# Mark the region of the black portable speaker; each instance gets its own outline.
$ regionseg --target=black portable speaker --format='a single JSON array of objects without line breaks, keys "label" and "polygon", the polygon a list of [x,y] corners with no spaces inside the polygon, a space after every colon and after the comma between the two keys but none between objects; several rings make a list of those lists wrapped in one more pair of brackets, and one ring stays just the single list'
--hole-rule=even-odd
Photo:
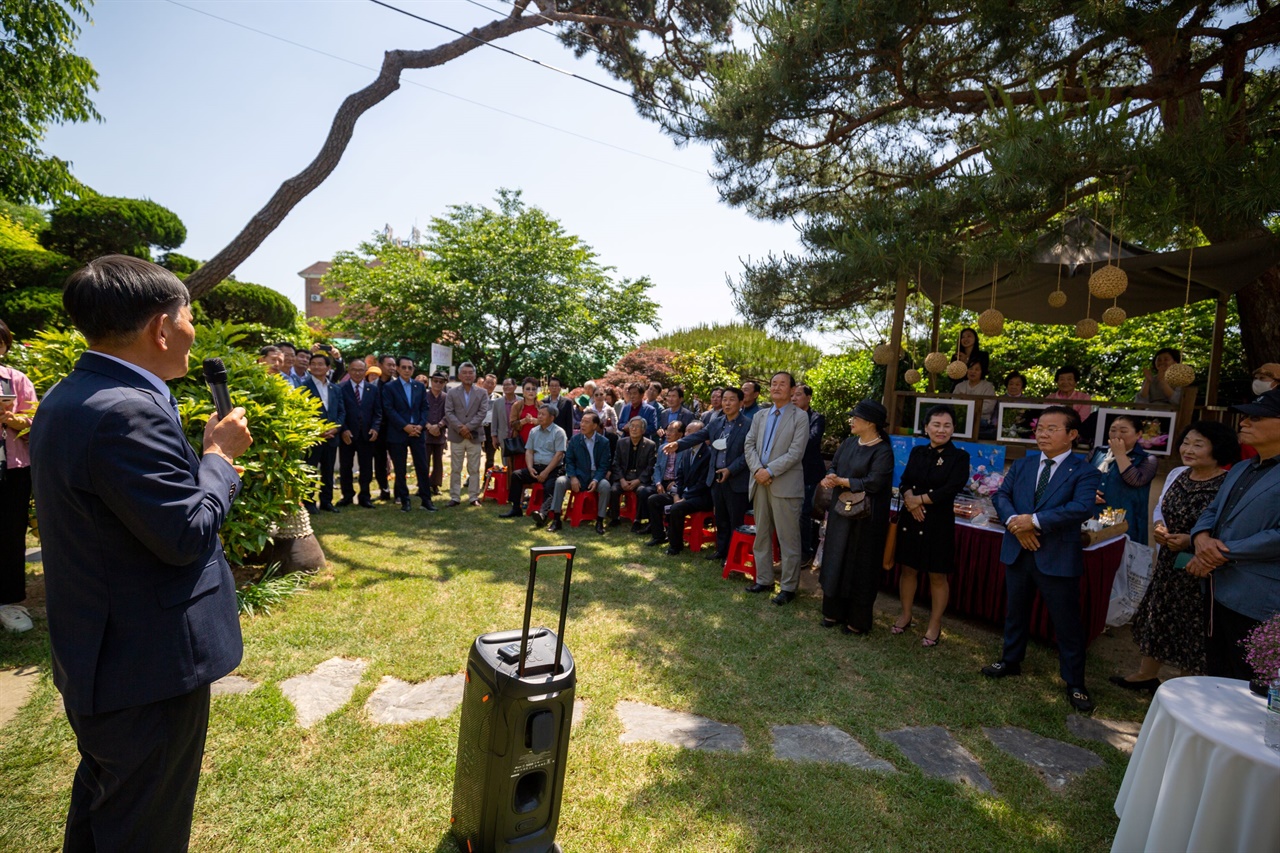
[{"label": "black portable speaker", "polygon": [[[576,682],[574,659],[563,643],[575,546],[531,547],[529,575],[522,629],[481,635],[473,644],[467,662],[450,825],[461,850],[471,853],[546,853],[561,850],[555,841],[563,788]],[[557,556],[566,559],[558,632],[542,627],[529,630],[538,560]]]}]

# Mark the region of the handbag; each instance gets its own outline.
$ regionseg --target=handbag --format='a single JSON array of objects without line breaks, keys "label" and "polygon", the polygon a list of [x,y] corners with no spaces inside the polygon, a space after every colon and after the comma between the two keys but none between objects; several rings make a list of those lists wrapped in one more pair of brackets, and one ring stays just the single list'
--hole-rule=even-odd
[{"label": "handbag", "polygon": [[852,519],[859,519],[867,517],[871,514],[871,507],[865,492],[853,492],[846,489],[837,495],[834,489],[819,485],[815,493],[814,504],[815,512],[819,513],[832,512],[842,517]]},{"label": "handbag", "polygon": [[892,570],[896,562],[896,544],[899,524],[894,523],[889,526],[883,554],[882,568],[887,571]]},{"label": "handbag", "polygon": [[526,449],[524,440],[517,436],[511,436],[503,440],[502,445],[502,450],[504,457],[510,458],[516,456],[524,455]]}]

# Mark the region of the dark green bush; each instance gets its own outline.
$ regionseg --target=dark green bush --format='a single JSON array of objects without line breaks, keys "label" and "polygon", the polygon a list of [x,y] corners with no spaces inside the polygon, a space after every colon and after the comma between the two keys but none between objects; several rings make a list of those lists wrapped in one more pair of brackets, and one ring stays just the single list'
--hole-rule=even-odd
[{"label": "dark green bush", "polygon": [[103,255],[116,253],[151,259],[150,246],[171,249],[180,246],[186,239],[186,227],[175,213],[149,200],[93,196],[64,202],[52,212],[48,229],[40,234],[41,243],[47,248],[86,262]]},{"label": "dark green bush", "polygon": [[200,261],[178,253],[170,251],[162,255],[156,263],[161,266],[181,276],[189,275],[197,270],[201,265]]},{"label": "dark green bush", "polygon": [[61,290],[57,288],[39,287],[29,287],[0,295],[0,317],[8,326],[16,339],[29,339],[41,330],[53,328],[62,329],[70,327],[70,321],[63,308]]},{"label": "dark green bush", "polygon": [[49,287],[60,288],[68,275],[80,265],[73,259],[55,252],[40,250],[0,249],[0,293],[32,287]]},{"label": "dark green bush", "polygon": [[206,316],[211,319],[240,324],[261,324],[269,327],[287,328],[293,325],[298,310],[286,296],[264,286],[247,282],[225,281],[199,300]]}]

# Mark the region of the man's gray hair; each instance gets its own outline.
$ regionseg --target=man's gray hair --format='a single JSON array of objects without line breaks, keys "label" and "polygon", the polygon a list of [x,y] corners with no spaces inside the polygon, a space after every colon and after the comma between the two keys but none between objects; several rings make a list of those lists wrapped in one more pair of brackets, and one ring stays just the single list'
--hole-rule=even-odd
[{"label": "man's gray hair", "polygon": [[539,405],[539,412],[545,411],[550,413],[553,420],[555,419],[558,414],[558,410],[555,406],[548,404]]},{"label": "man's gray hair", "polygon": [[635,416],[629,420],[627,424],[628,428],[632,425],[638,422],[639,423],[647,428],[647,423],[643,418],[639,416]]}]

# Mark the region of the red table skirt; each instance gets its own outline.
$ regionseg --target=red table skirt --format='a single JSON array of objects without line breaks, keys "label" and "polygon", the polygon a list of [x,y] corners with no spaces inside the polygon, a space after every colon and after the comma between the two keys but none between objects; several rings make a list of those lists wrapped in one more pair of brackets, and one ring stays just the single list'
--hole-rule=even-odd
[{"label": "red table skirt", "polygon": [[[981,530],[957,523],[956,530],[956,569],[950,576],[950,596],[947,612],[961,617],[977,617],[1004,626],[1006,612],[1005,567],[998,559],[1003,534],[996,530]],[[1084,554],[1084,573],[1081,579],[1080,601],[1082,625],[1089,643],[1105,630],[1110,591],[1123,557],[1125,538],[1121,538]],[[1031,633],[1038,639],[1052,642],[1053,636],[1048,613],[1038,592],[1033,603]],[[898,590],[899,570],[896,566],[882,575],[882,588],[894,592]],[[927,607],[930,600],[929,583],[923,577],[917,587],[916,602]]]}]

